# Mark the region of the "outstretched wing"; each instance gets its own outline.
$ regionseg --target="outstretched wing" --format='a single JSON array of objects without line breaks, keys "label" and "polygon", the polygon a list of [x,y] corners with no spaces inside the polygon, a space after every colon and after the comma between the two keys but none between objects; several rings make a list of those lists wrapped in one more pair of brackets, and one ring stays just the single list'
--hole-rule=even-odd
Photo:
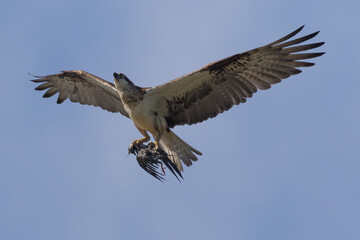
[{"label": "outstretched wing", "polygon": [[60,104],[68,98],[73,102],[77,102],[88,105],[98,106],[105,110],[112,112],[119,112],[125,116],[129,117],[125,109],[118,93],[114,85],[96,76],[84,71],[64,71],[60,73],[46,76],[34,76],[39,79],[32,80],[34,83],[43,83],[34,89],[37,90],[43,90],[48,89],[43,96],[45,98],[49,98],[59,92],[57,103]]},{"label": "outstretched wing", "polygon": [[210,64],[194,72],[159,86],[147,89],[147,94],[144,96],[152,99],[157,104],[157,108],[163,113],[169,127],[174,127],[175,125],[194,124],[216,116],[221,113],[229,109],[234,105],[246,102],[246,99],[251,97],[259,89],[263,90],[270,88],[272,84],[278,83],[283,79],[301,72],[302,71],[296,68],[313,66],[315,64],[298,60],[314,58],[323,55],[323,52],[315,53],[296,53],[316,48],[324,44],[324,42],[295,46],[294,45],[304,42],[316,36],[319,32],[316,32],[294,40],[288,40],[301,31],[303,26],[284,37],[270,44],[239,54],[224,59]]}]

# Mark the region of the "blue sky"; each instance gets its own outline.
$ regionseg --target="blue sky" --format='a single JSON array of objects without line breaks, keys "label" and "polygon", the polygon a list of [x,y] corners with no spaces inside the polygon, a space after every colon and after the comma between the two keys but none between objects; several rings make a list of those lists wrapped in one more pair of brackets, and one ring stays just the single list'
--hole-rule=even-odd
[{"label": "blue sky", "polygon": [[[7,1],[2,4],[0,19],[2,34],[0,41],[1,94],[0,183],[0,239],[246,239],[359,239],[360,166],[358,149],[360,136],[359,83],[358,70],[360,62],[358,1],[263,1],[73,1]],[[326,41],[321,50],[327,54],[315,60],[316,65],[266,91],[260,91],[246,103],[236,107],[214,119],[192,126],[175,127],[174,131],[187,142],[202,152],[203,156],[190,168],[185,168],[182,184],[169,174],[166,183],[161,183],[144,172],[137,164],[134,156],[127,156],[127,145],[141,136],[131,121],[118,114],[112,114],[95,107],[84,106],[67,101],[61,105],[56,105],[56,98],[43,99],[41,93],[35,91],[28,72],[37,75],[53,74],[63,70],[85,70],[112,82],[112,72],[123,72],[136,84],[142,86],[158,85],[195,70],[213,61],[269,43],[304,25],[303,35],[321,30],[315,41]]]}]

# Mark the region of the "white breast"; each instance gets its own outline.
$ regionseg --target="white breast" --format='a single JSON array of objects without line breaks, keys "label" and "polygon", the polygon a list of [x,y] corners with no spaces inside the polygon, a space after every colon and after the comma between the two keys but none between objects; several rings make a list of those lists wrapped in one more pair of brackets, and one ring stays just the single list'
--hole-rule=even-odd
[{"label": "white breast", "polygon": [[152,110],[153,109],[149,107],[149,104],[145,101],[141,101],[140,103],[133,107],[125,107],[128,112],[130,117],[138,128],[144,129],[152,133],[153,135],[156,134],[156,116]]}]

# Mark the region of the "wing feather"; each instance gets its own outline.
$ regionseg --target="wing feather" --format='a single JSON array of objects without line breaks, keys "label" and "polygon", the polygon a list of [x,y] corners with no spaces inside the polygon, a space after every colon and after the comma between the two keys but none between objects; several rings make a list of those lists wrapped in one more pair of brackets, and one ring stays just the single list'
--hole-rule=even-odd
[{"label": "wing feather", "polygon": [[281,80],[301,72],[300,67],[309,67],[314,65],[314,63],[299,61],[299,60],[315,58],[324,54],[323,52],[313,53],[302,52],[323,46],[324,42],[314,43],[295,46],[315,37],[320,32],[316,32],[293,40],[289,40],[301,31],[303,26],[282,38],[267,45],[239,54],[224,59],[207,65],[201,69],[159,86],[152,88],[148,88],[145,97],[155,101],[157,108],[163,113],[169,127],[174,127],[175,125],[194,124],[216,116],[221,113],[240,103],[244,103],[249,98],[259,89],[263,90],[268,89],[274,84],[281,82]]},{"label": "wing feather", "polygon": [[60,73],[46,76],[33,76],[38,78],[31,81],[42,84],[34,89],[40,91],[48,89],[43,96],[45,98],[51,97],[57,93],[59,93],[57,103],[60,104],[69,98],[71,102],[78,102],[82,104],[97,106],[111,112],[119,112],[125,116],[129,117],[125,110],[122,102],[114,85],[96,76],[84,71],[64,71]]},{"label": "wing feather", "polygon": [[[58,94],[58,89],[56,88],[51,88],[47,90],[43,96],[44,98],[48,98],[56,94],[57,92]],[[36,90],[38,90],[37,88]]]}]

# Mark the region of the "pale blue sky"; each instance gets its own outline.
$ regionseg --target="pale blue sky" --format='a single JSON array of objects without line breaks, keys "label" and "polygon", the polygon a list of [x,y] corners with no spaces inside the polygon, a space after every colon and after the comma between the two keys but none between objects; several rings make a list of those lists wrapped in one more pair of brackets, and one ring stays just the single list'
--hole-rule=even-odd
[{"label": "pale blue sky", "polygon": [[[307,239],[359,239],[360,193],[360,158],[358,153],[360,136],[359,81],[359,1],[241,1],[237,0],[209,1],[33,1],[7,1],[2,3],[0,18],[2,33],[0,40],[1,95],[0,184],[0,239],[196,239]],[[141,169],[133,156],[127,156],[127,146],[140,135],[129,119],[92,107],[66,102],[61,105],[56,105],[56,98],[43,99],[41,93],[35,91],[28,72],[37,75],[53,74],[63,70],[85,70],[112,82],[112,72],[123,72],[139,86],[151,86],[160,84],[197,69],[213,61],[269,43],[304,25],[302,35],[321,30],[315,41],[326,41],[321,50],[328,53],[314,61],[316,65],[266,91],[259,92],[245,104],[238,106],[214,119],[192,126],[177,127],[173,130],[191,145],[203,152],[203,156],[190,168],[185,168],[182,184],[169,174],[165,183],[159,182]]]}]

